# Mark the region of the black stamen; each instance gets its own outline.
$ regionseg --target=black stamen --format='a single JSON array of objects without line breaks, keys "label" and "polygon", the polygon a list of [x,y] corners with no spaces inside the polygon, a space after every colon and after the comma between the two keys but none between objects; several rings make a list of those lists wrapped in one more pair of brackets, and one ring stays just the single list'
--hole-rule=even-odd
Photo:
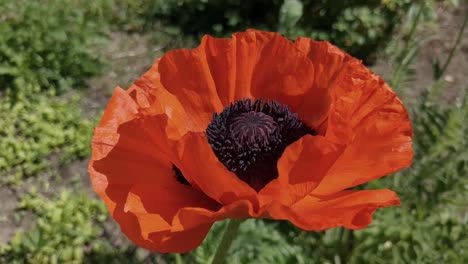
[{"label": "black stamen", "polygon": [[175,177],[178,182],[182,184],[190,186],[190,184],[183,175],[179,168],[173,164],[173,169],[175,173]]},{"label": "black stamen", "polygon": [[287,146],[307,134],[315,135],[315,131],[307,126],[294,114],[290,112],[287,106],[274,101],[268,101],[264,102],[260,99],[253,101],[249,99],[237,101],[224,109],[220,114],[215,113],[206,131],[210,145],[218,158],[229,170],[235,173],[242,180],[258,191],[264,187],[270,181],[278,177],[276,163]]}]

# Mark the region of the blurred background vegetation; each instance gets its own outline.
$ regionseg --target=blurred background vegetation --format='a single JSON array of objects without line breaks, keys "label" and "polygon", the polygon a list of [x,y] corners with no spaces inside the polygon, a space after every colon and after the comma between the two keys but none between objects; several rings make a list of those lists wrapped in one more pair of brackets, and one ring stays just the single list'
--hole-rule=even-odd
[{"label": "blurred background vegetation", "polygon": [[262,220],[248,220],[241,227],[241,233],[230,252],[229,263],[468,263],[468,75],[468,38],[464,31],[467,21],[467,3],[462,1],[358,0],[256,0],[252,1],[216,0],[0,0],[0,200],[0,263],[207,263],[212,254],[225,223],[217,223],[202,246],[187,255],[155,254],[135,246],[123,236],[91,189],[86,169],[92,132],[115,85],[125,87],[141,74],[165,51],[182,47],[194,47],[203,34],[226,36],[250,27],[279,32],[292,39],[299,36],[328,40],[357,57],[386,79],[405,102],[413,120],[416,156],[411,167],[390,177],[372,182],[361,188],[391,188],[401,196],[403,206],[376,211],[371,227],[356,232],[340,228],[322,232],[304,232],[285,222]]}]

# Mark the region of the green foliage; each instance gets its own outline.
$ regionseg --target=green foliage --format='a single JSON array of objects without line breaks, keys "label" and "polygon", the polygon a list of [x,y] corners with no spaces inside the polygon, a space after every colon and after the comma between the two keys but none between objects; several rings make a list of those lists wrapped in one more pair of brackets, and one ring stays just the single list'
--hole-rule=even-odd
[{"label": "green foliage", "polygon": [[235,0],[222,1],[218,0],[159,0],[153,1],[141,0],[139,1],[122,1],[127,5],[119,4],[127,7],[124,17],[133,17],[138,19],[136,24],[140,24],[142,29],[156,25],[160,22],[164,25],[177,26],[186,34],[198,36],[202,34],[211,34],[219,36],[228,35],[232,32],[241,31],[247,28],[254,28],[281,32],[291,38],[298,36],[308,36],[313,38],[330,40],[335,44],[345,49],[357,57],[366,58],[370,55],[380,46],[386,42],[396,26],[400,24],[412,1],[405,0],[373,1],[359,1],[337,0],[332,1],[296,0],[261,0],[244,2]]},{"label": "green foliage", "polygon": [[[278,222],[271,222],[255,219],[248,219],[242,223],[238,236],[230,249],[226,263],[292,263],[311,263],[302,254],[304,250],[301,245],[290,243],[287,239],[278,229]],[[187,263],[210,263],[211,257],[213,256],[226,225],[226,221],[216,223],[201,246],[184,257]]]},{"label": "green foliage", "polygon": [[284,33],[291,32],[295,30],[294,27],[303,15],[303,3],[298,0],[285,0],[284,4],[281,6],[279,14],[279,32]]},{"label": "green foliage", "polygon": [[68,99],[61,99],[52,97],[48,94],[37,92],[38,94],[22,100],[14,100],[8,97],[0,100],[0,150],[0,173],[1,177],[0,182],[17,183],[25,176],[31,176],[48,167],[50,157],[54,154],[59,156],[59,162],[64,163],[77,158],[86,157],[90,154],[89,146],[94,122],[84,117],[78,107],[79,96]]},{"label": "green foliage", "polygon": [[424,219],[419,219],[416,212],[411,210],[407,204],[400,210],[385,210],[375,215],[373,224],[369,228],[354,232],[354,246],[349,263],[386,263],[391,260],[395,263],[466,263],[468,260],[468,219],[457,215],[457,210],[452,210],[455,208],[443,208],[447,206],[441,205],[431,208]]},{"label": "green foliage", "polygon": [[142,31],[151,28],[151,26],[157,22],[155,18],[154,20],[150,15],[155,8],[160,4],[164,4],[164,0],[104,0],[95,2],[109,2],[101,8],[105,10],[107,19],[115,29],[122,31]]},{"label": "green foliage", "polygon": [[422,101],[415,112],[414,123],[414,135],[415,162],[411,169],[398,176],[398,185],[406,188],[404,193],[411,202],[424,207],[427,210],[438,204],[445,202],[453,202],[449,200],[455,198],[461,199],[458,197],[451,197],[455,195],[467,193],[468,157],[468,97],[466,93],[459,102],[449,107],[427,101]]},{"label": "green foliage", "polygon": [[[391,181],[385,180],[382,185],[391,183],[404,195],[403,199],[411,201],[411,208],[416,208],[418,212],[421,221],[432,208],[444,203],[453,204],[468,199],[462,195],[467,193],[468,157],[468,96],[465,90],[458,101],[451,105],[442,104],[441,93],[444,86],[438,75],[434,73],[434,83],[426,89],[417,101],[413,101],[409,108],[413,120],[415,157],[411,169],[398,173]],[[404,95],[405,88],[410,88],[412,73],[411,66],[418,53],[419,48],[422,44],[421,38],[415,37],[416,32],[423,16],[427,15],[428,3],[414,7],[414,15],[412,16],[410,30],[407,38],[393,60],[395,64],[390,82],[393,88]],[[445,63],[449,63],[459,41],[454,45]],[[458,40],[463,33],[467,20],[465,16],[465,21],[459,32]]]},{"label": "green foliage", "polygon": [[97,239],[102,231],[97,227],[96,223],[101,223],[107,219],[107,213],[105,207],[100,201],[87,198],[88,195],[84,193],[80,195],[72,194],[67,191],[62,191],[57,199],[50,200],[40,195],[33,193],[22,198],[19,210],[27,210],[35,215],[35,228],[26,232],[19,230],[9,244],[0,246],[0,262],[5,263],[45,263],[82,263],[86,256],[105,247],[105,242]]},{"label": "green foliage", "polygon": [[79,85],[87,78],[100,72],[102,65],[102,59],[92,50],[104,40],[102,33],[105,27],[104,20],[99,8],[94,5],[92,0],[42,0],[38,1],[20,0],[16,1],[0,0],[0,89],[7,89],[14,97],[21,96],[32,91],[34,87],[41,87],[41,89],[55,89],[60,91],[74,85]]}]

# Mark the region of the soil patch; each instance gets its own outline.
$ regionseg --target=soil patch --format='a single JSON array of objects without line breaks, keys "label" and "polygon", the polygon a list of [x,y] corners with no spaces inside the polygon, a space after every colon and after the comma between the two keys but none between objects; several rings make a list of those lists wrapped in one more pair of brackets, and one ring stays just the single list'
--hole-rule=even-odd
[{"label": "soil patch", "polygon": [[[411,68],[414,72],[411,82],[405,85],[406,89],[404,91],[403,98],[408,97],[407,99],[417,98],[422,92],[427,89],[433,84],[434,76],[434,66],[437,61],[442,66],[449,55],[451,49],[456,41],[457,35],[463,24],[464,17],[468,8],[468,2],[461,1],[460,6],[456,8],[441,4],[436,8],[437,18],[436,23],[429,25],[417,35],[424,40],[422,44]],[[466,27],[460,45],[446,71],[442,78],[444,82],[444,89],[441,102],[454,102],[459,96],[461,91],[468,89],[468,31]],[[373,68],[374,71],[388,81],[391,73],[391,64],[384,58],[379,60]]]},{"label": "soil patch", "polygon": [[104,55],[110,63],[108,71],[99,77],[88,80],[89,87],[86,91],[86,95],[82,107],[85,113],[94,115],[103,111],[116,87],[121,87],[126,89],[141,75],[150,68],[154,61],[163,54],[162,48],[158,45],[153,44],[150,35],[132,34],[116,32],[110,34],[111,39],[107,48],[102,51]]}]

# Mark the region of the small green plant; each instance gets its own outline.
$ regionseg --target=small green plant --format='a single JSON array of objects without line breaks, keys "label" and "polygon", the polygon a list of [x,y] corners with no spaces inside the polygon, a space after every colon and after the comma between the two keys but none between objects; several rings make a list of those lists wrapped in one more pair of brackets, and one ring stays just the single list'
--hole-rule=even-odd
[{"label": "small green plant", "polygon": [[102,67],[102,59],[93,51],[104,39],[102,34],[106,28],[104,17],[100,15],[98,8],[93,9],[93,1],[85,0],[80,1],[66,0],[48,0],[34,1],[24,0],[14,1],[0,0],[0,89],[6,89],[13,97],[23,96],[28,93],[34,92],[33,88],[38,87],[61,91],[69,87],[81,84],[86,78],[99,73]]},{"label": "small green plant", "polygon": [[23,177],[31,176],[48,167],[48,160],[53,154],[58,155],[60,163],[65,163],[74,159],[88,156],[90,152],[89,148],[94,122],[84,117],[78,107],[79,96],[66,100],[52,97],[45,93],[40,93],[27,99],[15,100],[8,98],[0,99],[0,151],[0,183],[14,183],[19,184]]},{"label": "small green plant", "polygon": [[97,224],[104,222],[107,218],[107,213],[104,205],[98,201],[87,197],[87,194],[76,195],[68,191],[62,191],[57,199],[50,200],[36,193],[32,193],[22,198],[19,208],[19,210],[26,210],[33,213],[35,218],[35,225],[31,230],[25,231],[19,230],[13,239],[6,245],[0,245],[0,262],[5,263],[36,263],[40,264],[59,263],[82,263],[87,256],[108,246],[104,245],[106,242],[97,239],[102,231]]},{"label": "small green plant", "polygon": [[394,263],[466,263],[468,260],[468,250],[467,246],[468,240],[468,222],[466,218],[458,214],[457,208],[450,207],[445,209],[446,205],[441,204],[436,207],[431,208],[424,219],[420,219],[416,212],[407,205],[400,210],[390,210],[376,214],[374,222],[372,226],[366,229],[354,232],[353,237],[353,243],[356,244],[352,252],[350,263],[386,263],[382,260],[390,260]]},{"label": "small green plant", "polygon": [[13,238],[6,244],[0,244],[0,263],[23,264],[29,263],[40,264],[79,263],[107,263],[116,264],[139,263],[160,263],[164,256],[136,247],[130,242],[124,240],[118,236],[121,241],[115,242],[115,233],[119,234],[120,230],[110,230],[108,221],[109,217],[105,205],[100,201],[89,197],[88,193],[83,191],[78,193],[70,188],[62,190],[52,197],[45,197],[32,188],[29,193],[23,196],[17,209],[19,217],[28,217],[28,221],[34,222],[33,227],[27,230],[19,229]]}]

